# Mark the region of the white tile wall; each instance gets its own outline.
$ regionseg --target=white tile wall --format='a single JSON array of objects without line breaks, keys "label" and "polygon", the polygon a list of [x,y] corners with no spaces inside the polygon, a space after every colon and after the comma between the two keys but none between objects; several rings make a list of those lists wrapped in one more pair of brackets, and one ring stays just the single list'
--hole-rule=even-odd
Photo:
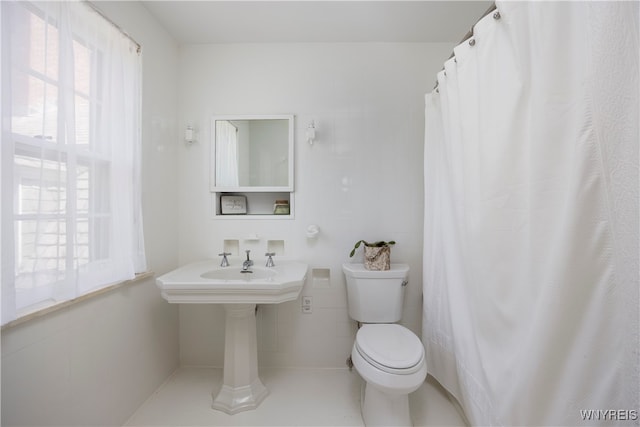
[{"label": "white tile wall", "polygon": [[[240,253],[249,248],[260,263],[269,239],[284,239],[286,256],[309,262],[310,267],[330,269],[330,281],[323,286],[314,286],[310,279],[301,294],[313,296],[313,314],[301,314],[300,301],[274,306],[260,306],[258,317],[259,363],[263,366],[314,367],[343,367],[352,345],[355,326],[347,316],[345,284],[340,264],[349,260],[348,255],[357,239],[398,241],[392,251],[392,261],[411,265],[410,282],[406,294],[404,323],[416,332],[420,333],[422,273],[423,164],[424,94],[432,89],[434,76],[451,50],[451,44],[336,43],[332,44],[227,44],[182,46],[180,54],[179,89],[180,127],[192,122],[198,128],[199,142],[191,146],[181,146],[178,152],[180,167],[180,225],[179,250],[181,263],[218,257],[225,239],[240,239]],[[295,220],[214,219],[212,215],[212,196],[208,189],[210,118],[216,114],[275,114],[291,113],[296,115]],[[220,308],[182,305],[180,309],[181,360],[183,364],[223,366],[224,323]],[[312,147],[305,142],[304,133],[311,120],[316,122],[316,142]],[[307,240],[305,230],[309,224],[317,224],[322,231],[316,240]],[[256,233],[261,239],[256,242],[245,242],[244,237]]]},{"label": "white tile wall", "polygon": [[[140,283],[130,285],[17,326],[2,331],[2,416],[0,425],[121,425],[131,414],[177,367],[179,350],[178,333],[178,309],[162,300],[153,278]],[[98,6],[143,45],[143,208],[148,266],[158,274],[168,271],[178,266],[177,161],[177,96],[176,75],[177,45],[138,2],[99,2]]]},{"label": "white tile wall", "polygon": [[10,328],[2,332],[2,425],[120,425],[177,366],[177,312],[169,307],[160,297],[153,279],[148,279],[143,282],[126,286],[40,318]]},{"label": "white tile wall", "polygon": [[[301,314],[299,301],[260,307],[258,314],[259,365],[286,367],[343,367],[352,345],[355,326],[347,316],[344,280],[340,267],[357,239],[397,240],[392,256],[395,262],[407,262],[412,268],[406,297],[404,323],[419,334],[421,298],[423,94],[431,89],[433,77],[452,48],[450,44],[268,44],[196,45],[182,47],[178,56],[176,44],[138,2],[103,2],[98,5],[143,45],[144,71],[143,118],[143,200],[146,244],[150,268],[160,274],[190,261],[213,257],[221,251],[224,239],[238,239],[242,250],[251,248],[258,261],[269,240],[284,240],[286,255],[330,271],[330,280],[317,287],[309,280],[302,293],[313,297],[313,314]],[[172,306],[161,300],[152,279],[2,333],[2,424],[117,425],[176,367],[178,354],[183,365],[223,365],[224,317],[220,307],[191,305]],[[246,114],[292,113],[296,115],[296,167],[295,220],[215,220],[212,215],[212,197],[208,190],[209,125],[212,114]],[[195,125],[198,143],[186,147],[180,136],[187,123]],[[317,137],[314,146],[307,145],[302,135],[311,120],[316,121]],[[317,224],[322,231],[316,240],[308,241],[304,232],[309,224]],[[256,243],[243,241],[251,233],[261,237]]]}]

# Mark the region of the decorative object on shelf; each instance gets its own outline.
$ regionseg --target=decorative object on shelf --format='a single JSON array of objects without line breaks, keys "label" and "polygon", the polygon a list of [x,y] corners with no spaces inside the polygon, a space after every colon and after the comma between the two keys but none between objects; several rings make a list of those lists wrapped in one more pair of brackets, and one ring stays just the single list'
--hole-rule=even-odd
[{"label": "decorative object on shelf", "polygon": [[274,206],[274,215],[289,215],[290,213],[290,208],[289,201],[287,200],[276,200]]},{"label": "decorative object on shelf", "polygon": [[247,201],[246,196],[238,195],[231,196],[229,195],[221,195],[220,198],[220,209],[221,214],[226,215],[242,215],[247,213]]},{"label": "decorative object on shelf", "polygon": [[364,244],[364,265],[367,270],[390,270],[390,252],[391,246],[395,244],[395,241],[379,241],[370,243],[363,240],[358,240],[350,253],[350,257],[353,257],[356,251],[360,246],[362,244]]}]

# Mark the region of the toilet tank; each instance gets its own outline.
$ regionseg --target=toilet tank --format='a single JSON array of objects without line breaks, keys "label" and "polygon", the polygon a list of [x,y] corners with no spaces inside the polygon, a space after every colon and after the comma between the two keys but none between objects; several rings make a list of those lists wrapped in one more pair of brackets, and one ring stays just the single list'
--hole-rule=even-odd
[{"label": "toilet tank", "polygon": [[351,318],[362,323],[391,323],[399,321],[402,316],[404,291],[409,271],[409,266],[405,264],[391,264],[390,270],[378,271],[364,269],[364,264],[358,264],[344,263],[343,269],[346,279],[348,311]]}]

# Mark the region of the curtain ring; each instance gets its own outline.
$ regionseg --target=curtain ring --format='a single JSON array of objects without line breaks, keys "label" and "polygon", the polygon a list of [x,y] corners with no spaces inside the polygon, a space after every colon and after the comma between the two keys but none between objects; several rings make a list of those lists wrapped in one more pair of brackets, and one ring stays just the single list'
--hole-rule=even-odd
[{"label": "curtain ring", "polygon": [[475,38],[474,40],[473,38],[469,40],[469,44],[470,46],[474,46],[476,42],[475,43]]},{"label": "curtain ring", "polygon": [[493,18],[497,20],[501,18],[501,15],[498,11],[493,14]]}]

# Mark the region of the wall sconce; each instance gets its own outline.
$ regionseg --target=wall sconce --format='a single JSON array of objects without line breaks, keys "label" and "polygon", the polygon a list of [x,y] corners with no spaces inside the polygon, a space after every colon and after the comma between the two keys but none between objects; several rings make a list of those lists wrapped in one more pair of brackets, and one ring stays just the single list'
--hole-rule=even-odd
[{"label": "wall sconce", "polygon": [[306,138],[309,145],[313,145],[316,135],[315,129],[315,125],[314,121],[311,121],[306,131]]},{"label": "wall sconce", "polygon": [[194,130],[192,126],[190,125],[186,128],[185,132],[184,137],[186,143],[191,144],[194,142]]}]

